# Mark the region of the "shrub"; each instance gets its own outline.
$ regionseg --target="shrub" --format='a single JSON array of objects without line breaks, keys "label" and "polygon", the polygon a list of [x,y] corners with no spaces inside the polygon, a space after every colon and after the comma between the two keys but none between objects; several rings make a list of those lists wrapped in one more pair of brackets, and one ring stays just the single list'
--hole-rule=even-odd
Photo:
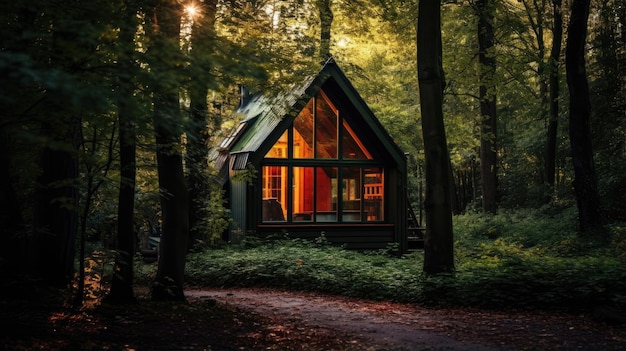
[{"label": "shrub", "polygon": [[419,252],[399,257],[394,255],[394,248],[367,252],[350,251],[331,245],[322,237],[312,241],[289,239],[287,235],[280,235],[270,240],[248,237],[239,245],[229,245],[188,255],[187,283],[192,285],[230,287],[256,286],[313,291],[380,300],[450,306],[467,306],[494,308],[582,310],[608,304],[626,308],[626,266],[624,262],[626,231],[623,225],[612,225],[607,228],[612,238],[577,235],[573,230],[576,222],[575,213],[568,209],[560,214],[533,210],[506,211],[494,216],[475,214],[455,217],[455,241],[456,271],[450,275],[427,276],[422,273],[423,254]]}]

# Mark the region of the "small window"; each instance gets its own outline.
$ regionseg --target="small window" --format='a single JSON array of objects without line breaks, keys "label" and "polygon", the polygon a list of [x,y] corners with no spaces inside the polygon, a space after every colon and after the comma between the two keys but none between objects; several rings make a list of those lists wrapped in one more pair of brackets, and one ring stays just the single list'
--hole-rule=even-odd
[{"label": "small window", "polygon": [[263,198],[262,215],[263,221],[284,221],[286,218],[286,207],[282,205],[286,203],[287,193],[286,189],[287,185],[287,167],[273,166],[264,166],[262,179],[263,183]]},{"label": "small window", "polygon": [[342,193],[342,221],[347,222],[357,222],[361,221],[362,208],[361,205],[362,193],[361,168],[357,167],[343,168]]},{"label": "small window", "polygon": [[314,124],[314,115],[313,108],[315,99],[311,99],[302,111],[298,114],[293,123],[294,136],[293,145],[293,158],[314,158],[313,152]]},{"label": "small window", "polygon": [[337,222],[337,193],[338,171],[337,167],[316,167],[315,194],[315,221],[320,222]]},{"label": "small window", "polygon": [[220,148],[229,150],[246,128],[248,124],[247,122],[241,122],[238,126],[236,130],[229,135],[226,139],[224,139],[220,145]]},{"label": "small window", "polygon": [[265,158],[277,158],[279,159],[288,157],[288,133],[289,132],[285,131],[278,141],[274,145],[268,152],[265,156]]},{"label": "small window", "polygon": [[372,157],[359,138],[352,129],[345,119],[343,121],[342,135],[343,145],[342,155],[344,159],[372,159]]},{"label": "small window", "polygon": [[338,113],[335,107],[329,101],[324,93],[320,91],[319,97],[317,99],[315,114],[315,158],[331,159],[335,159],[338,157],[337,148],[338,148],[337,141],[338,131],[337,127]]},{"label": "small window", "polygon": [[293,175],[292,184],[293,192],[292,197],[293,221],[295,222],[308,221],[313,221],[314,199],[315,190],[314,187],[314,167],[293,167]]},{"label": "small window", "polygon": [[367,221],[380,221],[384,220],[384,200],[385,196],[384,185],[384,174],[382,168],[375,167],[371,168],[366,168],[364,171],[364,185],[363,189],[364,211]]}]

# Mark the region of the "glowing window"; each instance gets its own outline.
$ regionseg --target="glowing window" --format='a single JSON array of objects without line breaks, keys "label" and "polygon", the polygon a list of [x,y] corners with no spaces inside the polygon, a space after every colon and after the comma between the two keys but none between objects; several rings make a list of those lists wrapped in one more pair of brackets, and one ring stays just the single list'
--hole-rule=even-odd
[{"label": "glowing window", "polygon": [[[369,164],[373,157],[350,124],[349,115],[344,116],[327,95],[322,90],[308,102],[295,118],[292,125],[288,128],[265,156],[265,164],[262,168],[263,202],[262,217],[264,222],[286,221],[292,223],[319,222],[367,222],[384,220],[384,176],[382,167],[373,167]],[[350,160],[350,165],[344,165],[344,160]],[[364,160],[363,164],[358,164],[357,160]]]}]

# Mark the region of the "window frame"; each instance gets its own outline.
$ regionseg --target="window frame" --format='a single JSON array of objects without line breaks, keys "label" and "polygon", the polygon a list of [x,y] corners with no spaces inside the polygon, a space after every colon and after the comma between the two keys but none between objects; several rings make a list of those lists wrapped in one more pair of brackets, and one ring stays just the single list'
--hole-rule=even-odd
[{"label": "window frame", "polygon": [[[386,219],[387,170],[383,163],[374,159],[372,154],[355,134],[349,123],[344,123],[344,118],[340,108],[321,90],[308,101],[303,110],[313,101],[313,158],[294,158],[294,147],[295,119],[299,117],[300,113],[291,121],[285,131],[281,132],[281,137],[287,132],[287,153],[286,157],[277,158],[267,157],[276,143],[272,144],[260,162],[261,186],[261,194],[263,194],[265,167],[285,167],[287,173],[281,176],[286,177],[285,187],[287,191],[283,206],[284,220],[280,221],[265,221],[261,213],[260,218],[262,224],[282,223],[295,224],[318,223],[345,223],[354,224],[377,223],[385,223]],[[316,124],[317,102],[320,98],[325,99],[331,106],[336,115],[337,134],[336,138],[337,158],[317,158],[317,141],[316,136],[317,128]],[[296,167],[304,168],[313,167],[313,210],[309,220],[295,219],[294,214],[294,171]],[[336,185],[335,220],[329,221],[318,216],[316,193],[318,188],[317,180],[317,168],[328,167],[337,169]],[[344,168],[360,168],[360,174],[360,199],[358,220],[352,215],[344,221],[343,188],[344,179],[343,172]],[[369,168],[379,168],[382,175],[382,196],[379,215],[376,220],[370,220],[373,216],[369,216],[365,211],[365,171]],[[367,159],[361,159],[345,157],[343,147],[344,133],[348,133],[363,149]]]}]

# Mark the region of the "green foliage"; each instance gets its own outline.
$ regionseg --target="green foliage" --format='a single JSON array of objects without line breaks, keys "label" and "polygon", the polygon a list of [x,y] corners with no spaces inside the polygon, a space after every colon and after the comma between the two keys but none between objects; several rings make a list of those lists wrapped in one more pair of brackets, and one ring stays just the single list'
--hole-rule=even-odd
[{"label": "green foliage", "polygon": [[590,39],[591,44],[600,48],[588,66],[590,81],[590,97],[592,105],[592,136],[594,143],[596,170],[598,177],[598,186],[603,205],[604,215],[611,219],[626,221],[626,207],[624,199],[626,188],[626,139],[626,90],[623,85],[625,75],[623,67],[626,62],[626,56],[623,49],[626,39],[623,34],[623,28],[626,23],[624,5],[618,1],[606,1],[598,8],[598,14],[600,18],[594,31],[590,33]]},{"label": "green foliage", "polygon": [[248,239],[240,246],[232,246],[190,255],[188,258],[187,283],[194,285],[207,285],[210,280],[221,286],[267,286],[301,290],[314,290],[349,296],[357,296],[375,299],[395,300],[399,292],[404,291],[407,296],[414,296],[418,288],[418,277],[413,274],[413,268],[422,264],[420,255],[407,256],[401,259],[390,259],[388,255],[376,252],[367,254],[346,250],[328,244],[324,237],[312,242],[296,239],[292,240],[284,239],[265,242],[261,245],[248,245]]},{"label": "green foliage", "polygon": [[576,210],[569,208],[561,211],[519,210],[492,216],[471,214],[455,217],[457,270],[452,274],[429,276],[422,274],[423,254],[419,252],[399,257],[392,255],[393,249],[368,252],[350,251],[330,244],[324,236],[310,242],[299,239],[290,240],[287,234],[264,240],[249,236],[239,245],[233,245],[192,254],[188,258],[186,283],[201,286],[257,286],[314,291],[373,299],[451,306],[467,306],[495,308],[582,310],[605,304],[626,307],[626,268],[624,264],[626,240],[626,231],[622,224],[608,227],[614,242],[579,236],[575,233],[576,221]]},{"label": "green foliage", "polygon": [[241,170],[237,172],[232,176],[231,177],[232,181],[237,182],[245,182],[249,185],[253,183],[257,176],[258,171],[256,169],[253,164],[249,163],[248,163],[245,170]]},{"label": "green foliage", "polygon": [[[33,199],[42,164],[37,156],[43,147],[75,152],[67,135],[74,119],[81,119],[84,140],[91,136],[94,143],[79,153],[82,192],[87,174],[105,182],[91,200],[87,229],[90,239],[114,237],[119,176],[117,113],[122,105],[134,110],[138,135],[136,220],[141,239],[158,232],[160,218],[157,176],[154,167],[154,132],[151,127],[153,83],[171,83],[184,97],[191,76],[200,78],[216,96],[208,96],[223,130],[237,121],[223,119],[239,98],[226,92],[240,82],[258,90],[277,89],[319,69],[316,49],[319,26],[318,16],[300,1],[276,1],[271,15],[266,2],[223,2],[219,8],[215,37],[210,32],[207,51],[193,57],[184,50],[172,50],[158,58],[176,69],[154,70],[155,56],[145,50],[151,46],[148,15],[137,13],[138,26],[125,20],[122,3],[87,1],[78,6],[36,0],[32,2],[2,2],[0,12],[4,25],[0,58],[0,111],[2,135],[7,135],[7,165],[25,223],[33,222]],[[543,184],[542,173],[546,111],[540,90],[541,73],[548,50],[540,53],[530,19],[542,18],[546,49],[549,45],[551,13],[535,7],[527,14],[523,2],[503,2],[496,13],[498,76],[498,167],[502,208],[538,207],[549,197],[552,206],[533,210],[502,210],[496,217],[471,214],[455,218],[457,271],[452,277],[421,277],[421,257],[417,254],[399,259],[388,258],[394,247],[372,255],[349,252],[324,244],[324,237],[315,244],[277,240],[269,244],[248,235],[240,247],[228,247],[192,256],[193,263],[205,265],[203,257],[214,258],[219,271],[189,266],[195,282],[214,281],[235,284],[261,283],[306,289],[313,287],[329,292],[399,300],[436,302],[448,297],[451,302],[511,301],[506,289],[543,290],[566,294],[565,287],[591,292],[591,286],[604,286],[622,274],[614,265],[626,262],[626,235],[623,224],[611,224],[598,236],[580,237],[576,232],[575,209],[555,210],[556,205],[572,205],[572,201],[566,102],[561,104],[557,158],[558,187],[555,191]],[[412,155],[412,171],[422,163],[415,57],[415,1],[336,2],[331,51],[366,101],[399,145]],[[623,51],[624,6],[617,0],[598,3],[597,20],[589,23],[589,41],[595,49],[588,52],[590,91],[593,102],[592,127],[599,188],[606,216],[623,222],[626,185],[623,70],[625,57]],[[443,64],[446,75],[444,110],[446,130],[454,173],[470,172],[470,161],[479,154],[478,126],[476,17],[467,2],[447,2],[442,7]],[[228,224],[228,214],[217,198],[208,198],[204,228],[207,243]],[[549,297],[530,294],[528,298],[516,296],[515,304],[549,303]],[[129,54],[138,67],[130,70],[117,67],[121,58]],[[124,43],[119,33],[126,25],[137,31],[129,43]],[[128,79],[136,90],[120,97],[119,83]],[[418,174],[409,181],[412,200],[417,203]],[[568,100],[565,79],[561,79],[563,103]],[[254,169],[240,175],[248,181],[256,176]],[[111,156],[111,172],[102,171]],[[232,265],[231,253],[241,267]],[[607,297],[615,286],[605,288]]]},{"label": "green foliage", "polygon": [[[110,279],[113,273],[114,262],[118,254],[112,250],[103,249],[101,245],[97,244],[94,245],[90,243],[88,250],[91,253],[85,257],[85,270],[83,298],[84,298],[86,305],[96,305],[106,295],[107,291],[106,286],[110,283]],[[73,282],[73,289],[77,289],[80,277],[77,273]],[[78,261],[74,264],[78,267]]]},{"label": "green foliage", "polygon": [[616,257],[621,260],[622,263],[626,265],[626,223],[620,223],[616,224],[610,225],[608,227],[611,234],[611,243],[610,245],[614,250]]},{"label": "green foliage", "polygon": [[200,242],[194,245],[198,247],[207,246],[215,246],[221,238],[222,234],[227,230],[231,223],[230,211],[225,206],[225,201],[223,191],[218,184],[214,183],[209,185],[213,188],[203,203],[201,217],[195,229],[202,234],[201,237],[197,238]]}]

